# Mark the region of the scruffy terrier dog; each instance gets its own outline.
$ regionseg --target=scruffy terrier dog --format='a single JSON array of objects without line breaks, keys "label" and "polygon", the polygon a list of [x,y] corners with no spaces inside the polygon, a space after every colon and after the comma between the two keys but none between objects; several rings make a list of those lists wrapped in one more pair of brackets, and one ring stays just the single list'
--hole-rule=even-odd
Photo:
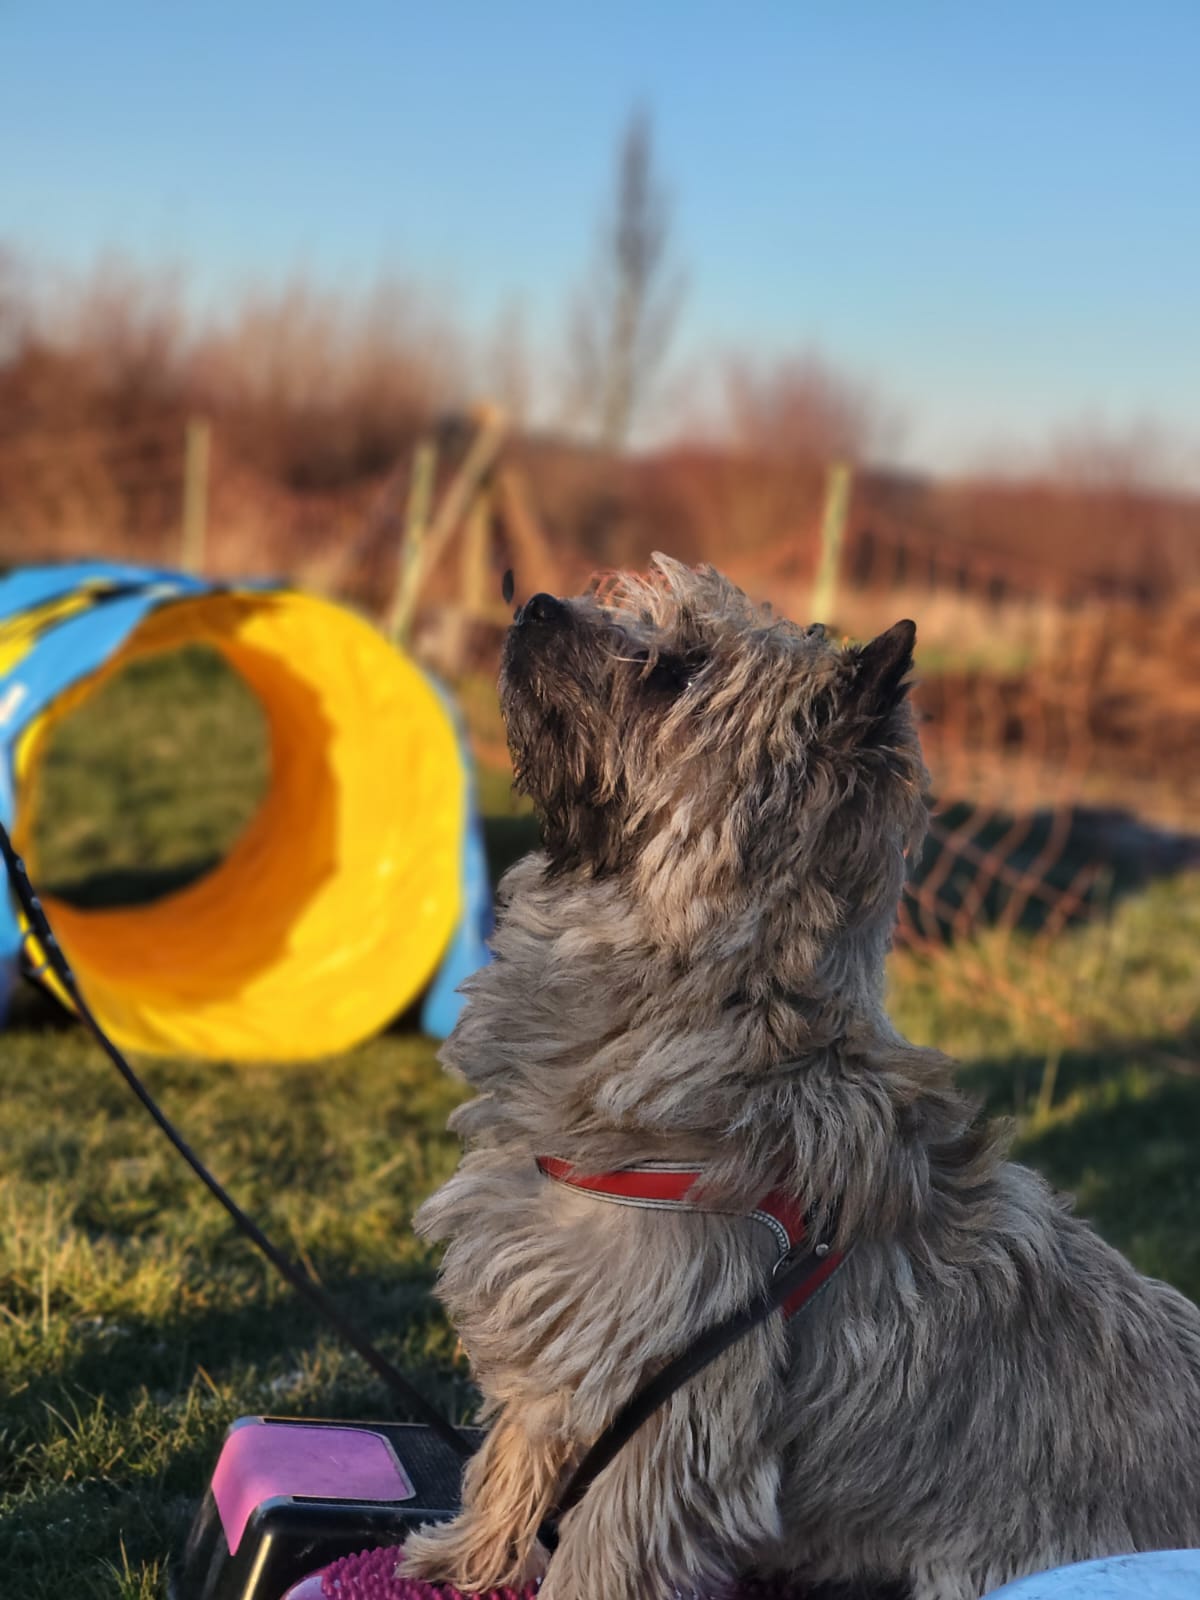
[{"label": "scruffy terrier dog", "polygon": [[[420,1211],[422,1234],[449,1241],[439,1291],[467,1349],[494,1426],[467,1473],[462,1514],[411,1539],[404,1572],[473,1589],[522,1581],[545,1565],[535,1531],[574,1463],[634,1390],[702,1330],[750,1300],[768,1277],[776,1249],[751,1214],[762,1195],[784,1185],[808,1208],[812,1232],[853,1248],[841,1271],[795,1322],[775,1315],[672,1397],[565,1516],[542,1600],[661,1600],[680,1593],[718,1594],[744,1570],[794,1574],[799,1583],[874,1577],[906,1583],[917,1600],[972,1600],[1014,1576],[1098,1554],[1200,1544],[1200,1312],[1168,1287],[1140,1276],[1004,1149],[956,1089],[950,1061],[900,1038],[883,1010],[883,968],[909,851],[925,829],[924,770],[905,687],[916,629],[904,621],[861,648],[763,614],[720,575],[658,558],[651,578],[622,577],[569,602],[536,595],[520,611],[505,645],[500,691],[518,778],[540,812],[545,844],[505,877],[494,962],[478,974],[444,1057],[478,1092],[453,1118],[467,1149],[457,1173]],[[549,1155],[589,1174],[658,1160],[702,1169],[697,1210],[628,1208],[551,1180],[535,1162]]]}]

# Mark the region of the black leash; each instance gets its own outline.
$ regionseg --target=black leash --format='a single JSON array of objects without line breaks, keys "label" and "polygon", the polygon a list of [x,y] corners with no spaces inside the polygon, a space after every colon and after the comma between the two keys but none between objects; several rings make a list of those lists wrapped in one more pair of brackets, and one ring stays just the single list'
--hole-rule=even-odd
[{"label": "black leash", "polygon": [[0,851],[15,894],[49,968],[62,985],[80,1017],[156,1124],[248,1239],[295,1290],[317,1310],[406,1407],[460,1457],[469,1457],[475,1449],[393,1364],[386,1359],[313,1279],[279,1250],[215,1178],[162,1111],[118,1047],[111,1040],[87,1004],[6,829],[0,823]]}]

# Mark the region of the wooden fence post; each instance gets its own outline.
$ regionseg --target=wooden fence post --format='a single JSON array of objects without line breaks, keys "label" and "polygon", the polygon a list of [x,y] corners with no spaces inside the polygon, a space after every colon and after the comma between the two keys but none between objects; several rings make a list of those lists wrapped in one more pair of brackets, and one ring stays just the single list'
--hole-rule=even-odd
[{"label": "wooden fence post", "polygon": [[[500,509],[509,538],[511,562],[519,583],[527,594],[539,589],[559,593],[560,574],[558,562],[533,506],[525,476],[516,464],[509,463],[499,468],[498,479]],[[511,615],[511,606],[505,604],[496,606],[496,618],[506,624]]]},{"label": "wooden fence post", "polygon": [[430,525],[413,549],[411,564],[403,585],[396,597],[389,620],[389,631],[395,638],[403,638],[410,627],[424,580],[433,569],[469,510],[473,500],[490,473],[504,441],[507,420],[497,408],[483,407],[480,428],[457,474],[448,487]]},{"label": "wooden fence post", "polygon": [[385,624],[385,631],[395,643],[405,644],[414,612],[421,560],[421,548],[428,531],[437,464],[437,445],[432,439],[418,442],[414,451],[395,591]]},{"label": "wooden fence post", "polygon": [[462,604],[468,616],[479,620],[487,613],[490,598],[488,581],[492,510],[490,490],[485,486],[478,491],[467,515],[463,542],[460,587]]},{"label": "wooden fence post", "polygon": [[211,429],[208,419],[197,417],[188,420],[185,437],[181,548],[181,569],[196,576],[202,574],[205,565],[207,534]]},{"label": "wooden fence post", "polygon": [[850,501],[852,470],[848,463],[834,462],[828,469],[825,498],[820,531],[820,555],[811,604],[811,619],[833,625],[837,601],[841,554]]}]

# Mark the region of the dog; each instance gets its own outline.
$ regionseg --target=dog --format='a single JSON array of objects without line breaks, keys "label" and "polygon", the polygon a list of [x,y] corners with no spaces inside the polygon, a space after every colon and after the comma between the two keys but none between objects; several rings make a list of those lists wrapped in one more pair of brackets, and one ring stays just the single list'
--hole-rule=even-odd
[{"label": "dog", "polygon": [[[652,1600],[722,1593],[744,1571],[789,1575],[799,1583],[897,1581],[917,1600],[970,1600],[1019,1575],[1108,1553],[1200,1544],[1200,1312],[1167,1285],[1141,1277],[1032,1172],[1006,1160],[1004,1139],[959,1092],[950,1060],[902,1039],[884,1012],[884,967],[909,854],[924,836],[927,780],[908,694],[916,628],[905,620],[861,647],[770,616],[717,573],[657,557],[649,577],[617,575],[573,600],[536,595],[519,610],[504,646],[499,688],[517,780],[538,811],[545,845],[504,877],[493,962],[475,975],[443,1059],[477,1091],[451,1120],[466,1145],[458,1172],[419,1210],[419,1232],[447,1243],[438,1291],[468,1353],[492,1428],[466,1473],[461,1515],[411,1537],[402,1572],[476,1590],[546,1575],[541,1600]],[[686,1385],[644,1425],[565,1518],[549,1569],[536,1532],[581,1454],[640,1385],[704,1330],[753,1298],[769,1276],[776,1246],[752,1214],[763,1194],[782,1187],[804,1206],[812,1236],[849,1253],[840,1271],[794,1323],[775,1315]],[[545,1175],[546,1156],[593,1174],[653,1161],[697,1169],[694,1209],[617,1206]]]}]

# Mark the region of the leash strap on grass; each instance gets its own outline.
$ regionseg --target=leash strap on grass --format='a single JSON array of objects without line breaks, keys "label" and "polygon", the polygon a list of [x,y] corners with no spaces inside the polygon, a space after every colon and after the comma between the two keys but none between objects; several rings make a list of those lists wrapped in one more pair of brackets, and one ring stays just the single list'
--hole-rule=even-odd
[{"label": "leash strap on grass", "polygon": [[111,1040],[89,1008],[5,827],[0,823],[0,851],[17,900],[28,919],[29,930],[41,948],[44,963],[57,978],[83,1021],[155,1123],[232,1219],[234,1223],[298,1294],[305,1298],[405,1406],[461,1458],[472,1456],[474,1448],[393,1364],[388,1361],[311,1278],[279,1250],[212,1175],[160,1108],[117,1046]]}]

